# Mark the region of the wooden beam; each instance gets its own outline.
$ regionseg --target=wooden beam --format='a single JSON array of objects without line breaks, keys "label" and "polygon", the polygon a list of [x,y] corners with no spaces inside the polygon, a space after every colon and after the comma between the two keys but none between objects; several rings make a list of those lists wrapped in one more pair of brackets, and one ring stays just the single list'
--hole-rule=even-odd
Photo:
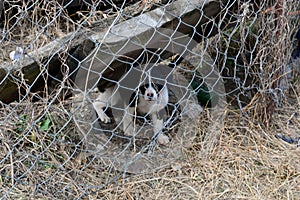
[{"label": "wooden beam", "polygon": [[[22,98],[22,94],[26,94],[29,90],[33,92],[42,90],[45,85],[45,79],[44,74],[48,80],[52,77],[59,79],[62,74],[62,70],[67,67],[66,71],[74,76],[73,72],[79,69],[82,62],[91,58],[96,53],[99,58],[109,60],[112,55],[105,54],[106,49],[112,49],[116,54],[129,39],[133,41],[137,38],[143,38],[146,33],[150,33],[155,29],[163,28],[175,30],[182,33],[192,35],[194,32],[194,27],[202,33],[205,32],[202,25],[214,21],[226,14],[222,12],[220,2],[209,0],[178,0],[165,6],[160,7],[132,18],[128,20],[120,22],[116,19],[122,18],[121,13],[106,20],[111,25],[107,28],[104,28],[97,33],[89,31],[71,33],[62,38],[52,42],[37,50],[29,53],[22,58],[14,62],[1,64],[0,67],[0,101],[7,103],[17,100],[18,101]],[[133,32],[131,27],[139,27]],[[195,39],[201,41],[199,34]],[[209,32],[206,37],[211,36],[213,33]],[[117,35],[124,35],[125,33],[126,37],[121,37]],[[31,88],[28,88],[23,84],[25,83]],[[165,56],[171,56],[167,52]],[[130,55],[135,58],[138,55]],[[214,33],[218,31],[214,29]]]}]

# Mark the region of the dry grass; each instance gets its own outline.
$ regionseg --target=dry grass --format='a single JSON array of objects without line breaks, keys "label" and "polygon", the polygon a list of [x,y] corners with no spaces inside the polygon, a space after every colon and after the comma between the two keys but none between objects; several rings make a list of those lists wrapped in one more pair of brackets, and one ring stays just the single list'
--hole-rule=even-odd
[{"label": "dry grass", "polygon": [[[109,186],[105,189],[98,192],[94,197],[110,199],[300,199],[300,162],[299,158],[300,154],[300,149],[278,140],[273,136],[279,131],[285,131],[286,123],[285,119],[289,117],[291,113],[296,111],[290,107],[285,107],[285,109],[278,110],[274,117],[274,126],[268,129],[262,127],[254,124],[250,121],[244,121],[243,125],[237,121],[241,121],[233,115],[226,123],[218,145],[210,152],[203,152],[198,147],[203,145],[199,143],[195,143],[189,148],[183,149],[183,157],[172,164],[172,167],[151,174],[134,176],[127,179],[118,181],[116,185]],[[298,123],[294,125],[299,127],[299,118]],[[280,110],[285,112],[279,113]]]},{"label": "dry grass", "polygon": [[[19,105],[20,113],[11,110],[7,107],[1,109],[2,121],[7,122],[1,129],[1,173],[0,190],[2,195],[12,198],[60,198],[64,199],[75,198],[102,199],[300,199],[300,149],[276,138],[275,134],[280,132],[285,134],[293,131],[299,134],[300,120],[297,116],[291,119],[293,113],[299,113],[299,97],[293,96],[293,103],[287,103],[275,112],[271,126],[267,128],[241,116],[235,110],[227,110],[227,117],[217,144],[209,152],[203,149],[203,140],[196,138],[189,146],[181,148],[181,157],[153,172],[141,174],[125,174],[106,161],[92,155],[83,157],[83,146],[76,134],[71,117],[62,105],[54,105],[50,107],[51,123],[57,124],[46,130],[41,131],[41,122],[46,117],[39,119],[30,116],[40,116],[46,108],[39,104],[34,105],[30,104]],[[193,130],[200,135],[206,130],[200,122]],[[20,116],[29,116],[21,124]]]}]

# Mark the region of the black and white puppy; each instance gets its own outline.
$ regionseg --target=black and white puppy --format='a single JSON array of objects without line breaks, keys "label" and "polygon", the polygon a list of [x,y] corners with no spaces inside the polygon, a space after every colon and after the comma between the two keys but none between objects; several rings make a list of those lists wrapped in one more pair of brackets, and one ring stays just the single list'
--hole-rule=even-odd
[{"label": "black and white puppy", "polygon": [[[134,135],[135,133],[134,125],[132,122],[133,117],[138,114],[144,116],[149,115],[152,120],[155,134],[162,130],[163,126],[163,119],[158,119],[158,114],[161,110],[165,109],[168,103],[169,99],[168,89],[166,85],[157,84],[150,82],[141,86],[132,94],[130,100],[129,105],[126,109],[125,112],[123,125],[123,129],[126,134]],[[169,138],[161,132],[158,136],[158,142],[165,145],[169,142]]]},{"label": "black and white puppy", "polygon": [[[163,126],[163,119],[158,119],[158,113],[162,110],[167,106],[169,99],[168,89],[166,85],[156,84],[152,82],[149,75],[149,83],[142,85],[138,89],[134,91],[130,98],[128,105],[125,105],[125,111],[123,121],[123,130],[125,135],[132,136],[136,135],[135,127],[133,122],[133,118],[138,114],[145,115],[143,116],[149,115],[152,120],[155,134],[162,130]],[[107,88],[104,92],[100,92],[96,100],[93,105],[97,113],[100,120],[105,123],[110,123],[111,119],[106,115],[104,109],[107,107],[116,105],[121,98],[120,94],[112,87],[111,88]],[[157,138],[159,143],[165,145],[169,142],[169,138],[161,132]]]}]

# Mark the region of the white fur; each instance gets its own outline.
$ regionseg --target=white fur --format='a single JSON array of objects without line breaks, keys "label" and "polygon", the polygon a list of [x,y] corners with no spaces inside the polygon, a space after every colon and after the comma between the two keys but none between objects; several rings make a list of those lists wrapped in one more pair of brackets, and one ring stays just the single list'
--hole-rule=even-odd
[{"label": "white fur", "polygon": [[[166,107],[169,99],[167,86],[164,86],[162,90],[157,94],[156,90],[151,86],[146,89],[146,90],[144,95],[139,98],[139,102],[138,103],[137,108],[133,107],[127,107],[125,111],[124,121],[123,124],[123,128],[125,135],[127,135],[134,136],[136,133],[134,129],[134,126],[132,122],[132,117],[136,114],[136,110],[141,113],[146,114],[150,114],[153,122],[154,130],[154,134],[155,134],[162,130],[163,126],[163,120],[159,120],[158,117],[158,112],[159,112]],[[165,145],[169,142],[169,138],[165,135],[161,133],[161,134],[158,135],[158,142],[161,144]],[[152,92],[153,96],[154,97],[148,98],[150,97],[146,95]]]},{"label": "white fur", "polygon": [[[158,120],[158,112],[159,112],[166,107],[169,99],[167,86],[164,86],[162,90],[158,94],[151,84],[146,90],[144,95],[139,96],[139,101],[137,107],[130,107],[126,105],[124,106],[126,107],[123,120],[123,128],[124,134],[130,136],[134,136],[136,133],[133,122],[133,117],[136,113],[136,109],[141,113],[150,115],[152,119],[154,128],[154,134],[155,134],[162,130],[163,126],[163,120]],[[110,123],[111,120],[104,112],[103,108],[116,105],[118,101],[121,97],[119,93],[114,91],[114,87],[106,88],[105,92],[101,92],[98,96],[93,105],[101,121],[105,123]],[[158,134],[158,142],[164,145],[169,142],[169,138],[163,134]]]},{"label": "white fur", "polygon": [[93,101],[93,105],[96,111],[98,116],[102,122],[106,123],[110,123],[111,121],[111,119],[106,115],[104,110],[103,109],[103,108],[116,105],[119,99],[120,99],[120,95],[116,90],[113,94],[114,88],[115,87],[109,87],[111,88],[107,88],[104,92],[99,92],[99,94],[95,101],[94,103]]},{"label": "white fur", "polygon": [[[158,137],[157,138],[158,143],[164,145],[168,144],[169,142],[169,137],[162,133],[159,133]],[[163,127],[163,120],[161,119],[162,120],[157,120],[154,124],[154,133],[157,133],[161,131]]]}]

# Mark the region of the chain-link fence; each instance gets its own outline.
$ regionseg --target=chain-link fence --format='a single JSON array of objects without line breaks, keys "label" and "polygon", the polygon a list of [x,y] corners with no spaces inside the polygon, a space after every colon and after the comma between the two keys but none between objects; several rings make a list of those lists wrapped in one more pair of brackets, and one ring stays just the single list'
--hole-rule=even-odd
[{"label": "chain-link fence", "polygon": [[[112,0],[22,1],[0,0],[0,25],[1,36],[0,79],[1,120],[0,139],[1,144],[0,161],[0,193],[3,198],[118,198],[138,199],[149,198],[146,194],[162,178],[133,179],[142,175],[155,173],[170,169],[181,174],[183,169],[175,164],[185,157],[188,148],[197,148],[197,154],[208,159],[222,143],[225,133],[252,129],[243,127],[250,121],[256,126],[269,128],[273,116],[286,100],[286,96],[299,82],[299,67],[297,62],[299,51],[300,32],[297,33],[298,21],[298,1],[268,0],[261,1],[191,0],[158,0],[126,1]],[[205,198],[182,179],[172,182],[184,186],[193,193],[181,198]],[[235,120],[244,125],[230,129],[225,128]],[[142,190],[132,191],[136,184],[144,185]],[[168,187],[163,186],[162,197]],[[247,145],[258,142],[247,141]],[[231,119],[232,114],[240,117]],[[193,162],[188,163],[192,170]],[[201,182],[208,181],[202,177]],[[170,181],[170,177],[162,181]],[[196,176],[191,181],[196,181]]]}]

